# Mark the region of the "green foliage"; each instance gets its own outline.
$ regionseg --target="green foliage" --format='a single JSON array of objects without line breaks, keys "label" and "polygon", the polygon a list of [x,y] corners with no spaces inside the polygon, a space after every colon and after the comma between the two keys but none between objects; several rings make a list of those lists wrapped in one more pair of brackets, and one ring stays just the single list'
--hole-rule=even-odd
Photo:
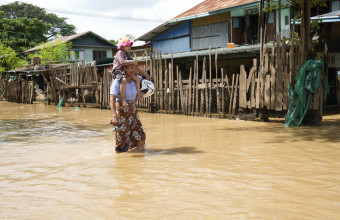
[{"label": "green foliage", "polygon": [[0,6],[0,38],[5,45],[10,47],[20,54],[22,52],[27,49],[34,47],[41,42],[45,42],[56,37],[59,32],[63,36],[75,34],[75,26],[66,23],[66,18],[61,18],[54,14],[48,13],[42,8],[29,4],[21,2],[16,2]]},{"label": "green foliage", "polygon": [[21,67],[27,64],[27,63],[19,58],[17,54],[12,48],[8,47],[7,47],[0,42],[0,74],[1,76],[2,72],[6,71],[19,67]]},{"label": "green foliage", "polygon": [[39,57],[46,60],[51,61],[55,61],[66,60],[70,59],[70,52],[69,52],[71,48],[71,42],[62,42],[61,40],[57,39],[56,40],[43,44],[43,48],[38,51],[37,53],[33,54],[31,54],[28,56],[31,61],[34,57]]},{"label": "green foliage", "polygon": [[125,37],[126,37],[132,41],[134,41],[136,38],[134,36],[130,34],[126,34]]},{"label": "green foliage", "polygon": [[109,40],[111,43],[117,46],[118,44],[118,40]]}]

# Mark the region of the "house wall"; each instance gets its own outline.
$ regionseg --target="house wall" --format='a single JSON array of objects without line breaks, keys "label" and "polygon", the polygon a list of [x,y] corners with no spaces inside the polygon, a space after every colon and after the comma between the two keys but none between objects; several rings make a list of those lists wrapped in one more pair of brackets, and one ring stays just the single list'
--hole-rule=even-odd
[{"label": "house wall", "polygon": [[161,54],[167,53],[167,54],[171,53],[171,50],[173,50],[173,53],[177,53],[182,52],[191,51],[190,40],[190,30],[191,22],[187,21],[160,35],[152,40],[152,47],[155,51],[159,50],[163,53]]},{"label": "house wall", "polygon": [[[279,30],[279,19],[275,19],[277,20],[276,25],[276,30],[277,32],[281,32],[281,36],[282,38],[284,37],[289,38],[290,34],[290,9],[288,8],[284,8],[286,9],[281,9],[281,30]],[[279,18],[279,10],[276,10],[276,17]]]},{"label": "house wall", "polygon": [[205,17],[199,18],[192,20],[192,27],[203,26],[203,25],[207,25],[215,23],[226,22],[230,21],[230,12],[227,12],[223,13],[212,15]]},{"label": "house wall", "polygon": [[192,21],[191,40],[192,50],[197,50],[219,47],[226,47],[229,40],[229,28],[230,12],[218,14],[202,18],[195,19]]},{"label": "house wall", "polygon": [[93,50],[99,50],[106,51],[107,53],[107,58],[111,58],[113,57],[112,53],[112,49],[110,47],[109,49],[105,48],[73,48],[70,50],[78,51],[83,54],[80,58],[81,59],[85,61],[93,61]]},{"label": "house wall", "polygon": [[239,10],[234,10],[229,13],[231,13],[231,17],[238,17],[245,16],[245,9],[237,9]]}]

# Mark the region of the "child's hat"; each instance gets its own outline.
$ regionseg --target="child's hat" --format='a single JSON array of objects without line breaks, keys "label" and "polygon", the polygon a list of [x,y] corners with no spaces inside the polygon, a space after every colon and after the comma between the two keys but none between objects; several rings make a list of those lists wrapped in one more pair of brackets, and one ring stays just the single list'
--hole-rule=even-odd
[{"label": "child's hat", "polygon": [[116,49],[120,50],[121,48],[121,47],[130,45],[131,46],[133,45],[133,41],[130,40],[130,39],[126,37],[123,37],[119,39],[118,44],[118,48]]}]

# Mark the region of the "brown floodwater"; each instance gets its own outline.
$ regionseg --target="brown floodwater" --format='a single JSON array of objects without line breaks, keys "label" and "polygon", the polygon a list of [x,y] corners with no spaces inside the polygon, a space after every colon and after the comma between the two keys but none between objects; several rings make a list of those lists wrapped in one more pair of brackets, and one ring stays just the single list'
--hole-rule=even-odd
[{"label": "brown floodwater", "polygon": [[0,109],[0,219],[285,219],[340,219],[340,115],[325,116],[323,126],[311,127],[285,128],[283,123],[268,123],[249,121],[205,118],[175,115],[139,113],[147,138],[146,142],[148,149],[144,152],[131,152],[116,155],[114,151],[114,136],[109,123],[110,111],[84,107],[79,110],[69,107],[59,108],[38,103],[32,105],[11,103],[1,101]]}]

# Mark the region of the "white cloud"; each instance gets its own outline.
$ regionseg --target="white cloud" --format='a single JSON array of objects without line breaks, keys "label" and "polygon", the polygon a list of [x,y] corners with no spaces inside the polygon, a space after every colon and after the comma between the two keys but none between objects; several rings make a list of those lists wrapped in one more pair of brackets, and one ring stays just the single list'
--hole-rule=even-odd
[{"label": "white cloud", "polygon": [[[104,15],[128,17],[148,19],[158,19],[166,21],[193,7],[204,0],[133,0],[118,1],[102,0],[98,1],[88,0],[48,0],[21,0],[21,1],[35,5],[44,8],[81,12]],[[163,23],[164,22],[150,22],[130,20],[125,20],[109,19],[60,13],[55,13],[60,17],[64,17],[68,18],[67,22],[76,26],[78,33],[86,31],[92,31],[108,40],[113,39],[117,40],[119,37],[130,34],[137,38]],[[14,0],[5,0],[8,2],[14,2]]]}]

